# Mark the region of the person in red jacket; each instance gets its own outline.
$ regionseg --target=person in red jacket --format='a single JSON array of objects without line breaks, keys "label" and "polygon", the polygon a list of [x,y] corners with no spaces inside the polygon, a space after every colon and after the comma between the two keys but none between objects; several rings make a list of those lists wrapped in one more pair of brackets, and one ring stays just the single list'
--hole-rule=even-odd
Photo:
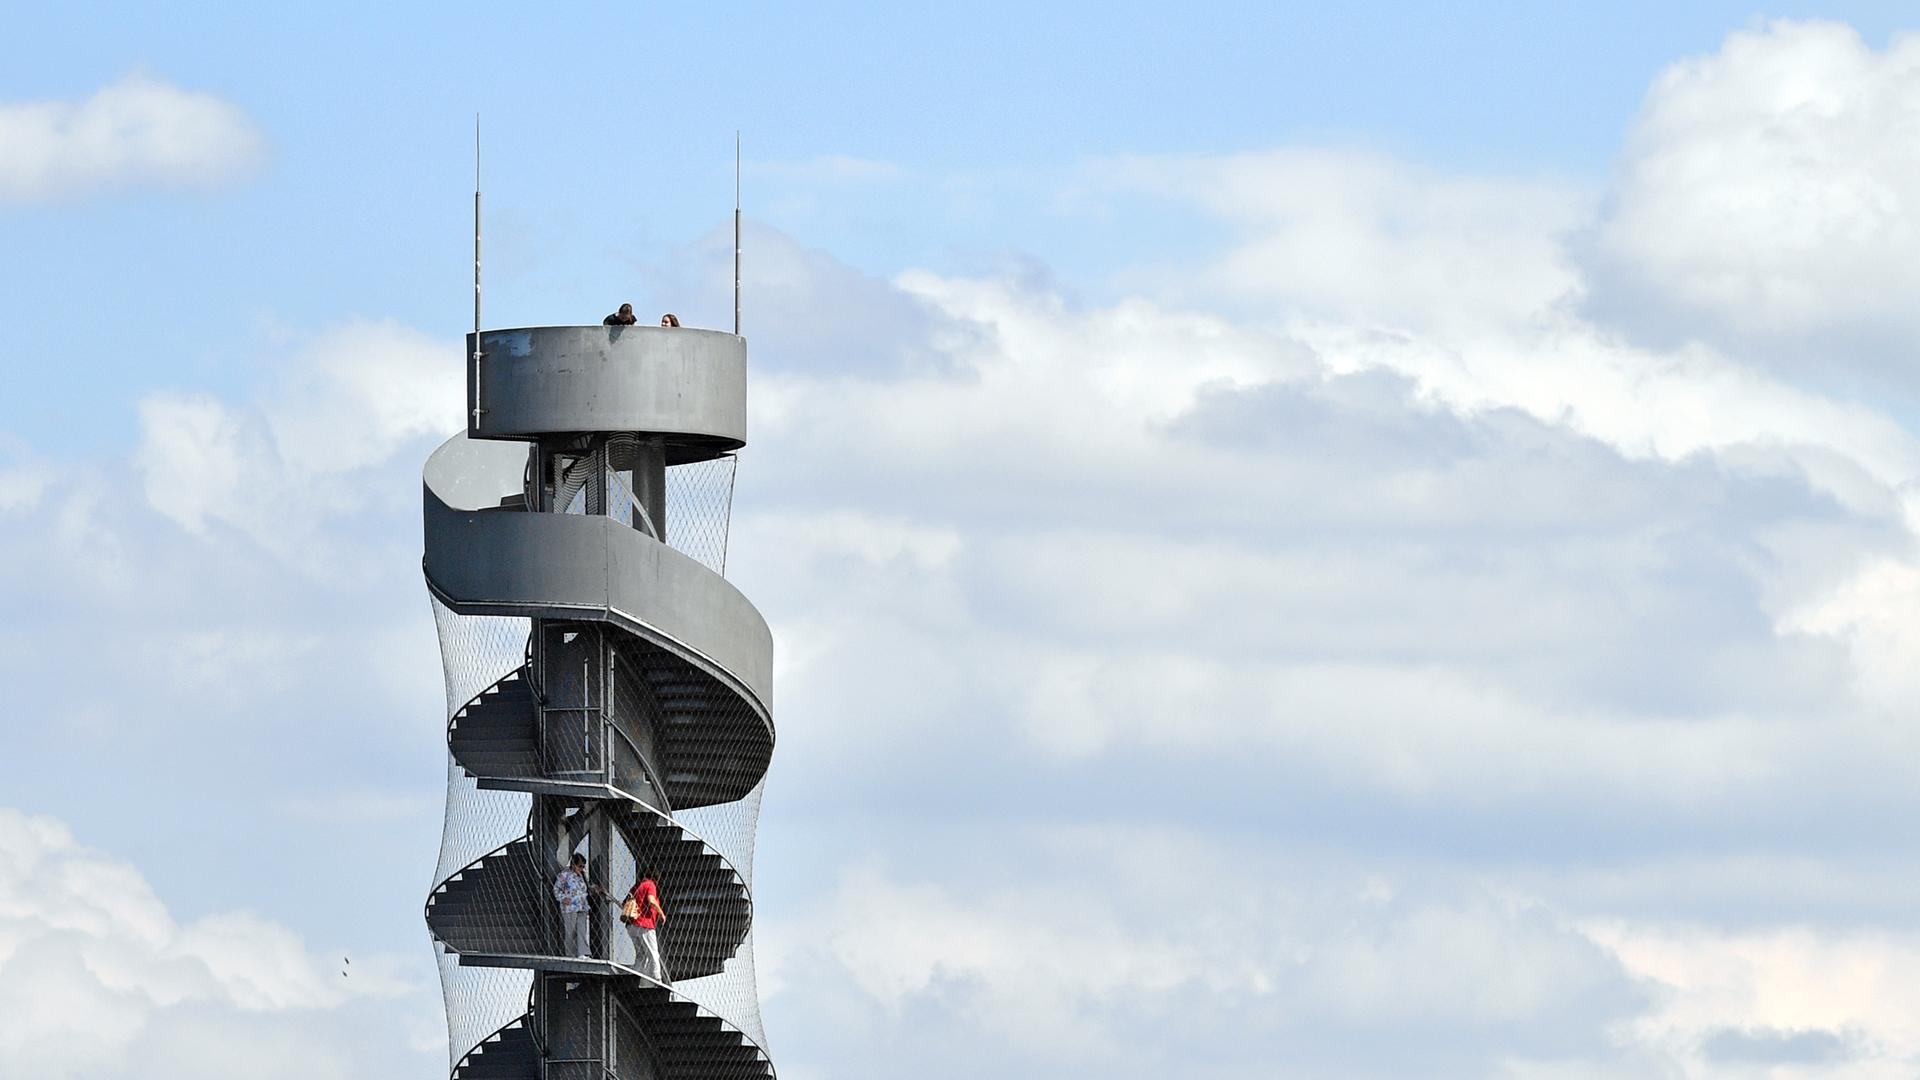
[{"label": "person in red jacket", "polygon": [[667,918],[652,870],[642,870],[623,907],[622,919],[635,946],[636,968],[648,963],[651,969],[645,972],[658,981],[665,982],[666,976],[658,943],[657,926]]}]

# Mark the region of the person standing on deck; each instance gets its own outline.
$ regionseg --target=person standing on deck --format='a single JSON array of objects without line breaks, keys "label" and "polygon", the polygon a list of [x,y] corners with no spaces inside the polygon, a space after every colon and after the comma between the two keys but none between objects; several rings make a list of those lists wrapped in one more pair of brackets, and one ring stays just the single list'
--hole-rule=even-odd
[{"label": "person standing on deck", "polygon": [[578,957],[590,957],[591,951],[590,887],[586,877],[586,858],[577,852],[571,856],[570,865],[557,876],[551,892],[559,906],[563,922],[563,948],[566,955]]}]

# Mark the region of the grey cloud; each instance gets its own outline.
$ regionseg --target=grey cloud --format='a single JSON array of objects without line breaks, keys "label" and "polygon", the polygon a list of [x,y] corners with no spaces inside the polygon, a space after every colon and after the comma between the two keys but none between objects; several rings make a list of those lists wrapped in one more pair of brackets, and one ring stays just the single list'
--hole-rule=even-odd
[{"label": "grey cloud", "polygon": [[[1767,538],[1774,529],[1832,530],[1836,560],[1892,548],[1898,535],[1890,525],[1863,536],[1834,502],[1790,477],[1731,470],[1705,457],[1677,465],[1629,461],[1603,445],[1505,409],[1471,419],[1417,405],[1393,376],[1213,392],[1172,425],[1163,468],[1116,486],[1110,476],[1056,464],[1021,475],[980,469],[963,432],[946,441],[951,477],[936,492],[912,485],[917,468],[880,453],[839,457],[828,467],[835,499],[968,537],[950,572],[901,568],[900,588],[936,581],[959,592],[924,611],[960,619],[967,632],[1131,650],[1195,652],[1251,663],[1359,659],[1387,654],[1415,662],[1467,664],[1547,702],[1600,704],[1647,714],[1806,708],[1843,684],[1842,658],[1829,642],[1776,637],[1760,601]],[[770,604],[799,582],[831,580],[831,566],[790,566],[772,575]],[[804,481],[779,474],[742,491],[742,515],[757,514],[768,494]],[[1232,460],[1188,452],[1193,443],[1230,445]],[[860,422],[830,423],[830,438]]]},{"label": "grey cloud", "polygon": [[[947,317],[923,301],[764,225],[748,222],[743,241],[743,330],[749,339],[755,371],[838,378],[879,379],[926,373],[955,374],[954,348],[979,331]],[[716,231],[659,263],[642,267],[648,302],[641,309],[673,310],[688,325],[732,328],[732,233]]]},{"label": "grey cloud", "polygon": [[1854,1039],[1842,1033],[1822,1030],[1735,1029],[1724,1028],[1710,1034],[1701,1044],[1702,1053],[1711,1061],[1732,1064],[1782,1065],[1827,1065],[1846,1061],[1854,1057],[1857,1051]]},{"label": "grey cloud", "polygon": [[[1044,1068],[1072,1074],[1228,1076],[1255,1066],[1274,1076],[1484,1075],[1506,1056],[1607,1055],[1607,1026],[1646,1007],[1648,994],[1611,956],[1544,910],[1500,902],[1446,874],[1372,877],[1343,856],[1236,846],[1162,828],[990,832],[948,826],[919,833],[939,845],[940,858],[918,860],[910,888],[893,872],[860,875],[784,916],[802,930],[781,962],[769,1007],[797,1018],[786,1049],[796,1067],[826,1065],[848,1076],[893,1075],[912,1063],[912,1049],[884,1037],[905,1027],[951,1043],[958,1059],[933,1054],[920,1064],[934,1075],[957,1075],[968,1066],[1010,1074]],[[881,974],[902,960],[861,946],[924,923],[928,929],[895,979]]]}]

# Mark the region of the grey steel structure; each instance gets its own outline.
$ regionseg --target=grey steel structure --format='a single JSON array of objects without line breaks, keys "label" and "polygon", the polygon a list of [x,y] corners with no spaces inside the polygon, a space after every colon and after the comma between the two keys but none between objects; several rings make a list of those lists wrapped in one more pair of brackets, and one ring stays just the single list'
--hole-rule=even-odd
[{"label": "grey steel structure", "polygon": [[[771,637],[762,616],[723,576],[735,451],[745,444],[746,344],[737,334],[683,328],[590,326],[485,331],[468,339],[468,430],[443,443],[424,466],[424,572],[435,610],[447,687],[448,801],[440,860],[424,915],[439,954],[454,1080],[728,1080],[772,1077],[755,994],[751,938],[751,841],[771,748]],[[609,898],[593,905],[586,955],[569,955],[553,882],[574,852],[586,856],[588,880]],[[658,928],[659,967],[618,919],[620,901],[642,873],[657,881],[668,919]]]}]

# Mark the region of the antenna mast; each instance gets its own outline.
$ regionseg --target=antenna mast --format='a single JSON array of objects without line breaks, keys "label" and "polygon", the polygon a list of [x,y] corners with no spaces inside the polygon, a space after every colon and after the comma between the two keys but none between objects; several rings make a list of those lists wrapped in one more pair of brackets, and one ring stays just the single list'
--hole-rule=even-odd
[{"label": "antenna mast", "polygon": [[[481,327],[481,145],[480,116],[476,113],[475,138],[474,248],[474,330],[477,336]],[[475,347],[477,357],[478,343],[476,339]]]},{"label": "antenna mast", "polygon": [[476,113],[475,134],[474,253],[474,315],[472,364],[473,392],[473,425],[477,432],[480,416],[484,414],[480,399],[480,364],[482,353],[480,343],[481,317],[481,198],[480,115]]},{"label": "antenna mast", "polygon": [[736,133],[736,203],[734,214],[734,332],[738,337],[741,329],[740,269],[741,249],[740,170],[740,134],[737,128]]}]

